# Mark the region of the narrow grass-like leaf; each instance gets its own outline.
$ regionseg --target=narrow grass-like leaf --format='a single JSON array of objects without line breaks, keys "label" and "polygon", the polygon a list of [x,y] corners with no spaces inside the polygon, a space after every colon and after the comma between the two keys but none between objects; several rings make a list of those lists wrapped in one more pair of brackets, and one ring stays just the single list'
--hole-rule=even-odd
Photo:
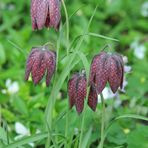
[{"label": "narrow grass-like leaf", "polygon": [[76,56],[76,54],[74,53],[72,54],[71,55],[67,57],[67,62],[68,62],[65,68],[56,82],[51,93],[51,95],[47,106],[45,115],[47,119],[48,123],[51,126],[52,121],[51,120],[50,116],[52,116],[52,110],[53,104],[51,102],[52,101],[54,101],[53,103],[56,102],[55,101],[56,95],[57,97],[58,93],[62,86],[66,78],[70,72],[73,67],[79,62],[79,60],[75,61],[74,60]]},{"label": "narrow grass-like leaf", "polygon": [[27,137],[17,141],[13,143],[11,143],[7,146],[4,147],[6,148],[16,148],[22,146],[31,142],[33,142],[44,139],[44,137],[45,139],[48,135],[47,131],[46,133],[43,133],[32,136]]},{"label": "narrow grass-like leaf", "polygon": [[[85,121],[85,117],[86,113],[85,115],[86,109],[86,103],[85,103],[83,115],[82,117],[81,130],[79,141],[79,146],[77,147],[81,148],[83,136],[83,132]],[[96,13],[98,6],[98,4],[93,12],[93,13],[91,17],[87,26],[86,30],[84,30],[84,34],[87,34],[88,31],[94,17]],[[76,46],[76,51],[79,49],[84,39],[84,35],[80,40],[79,44]],[[88,97],[88,90],[87,92],[87,99]]]},{"label": "narrow grass-like leaf", "polygon": [[[24,138],[9,144],[10,145],[5,146],[5,148],[17,148],[32,142],[38,141],[44,139],[48,137],[48,132],[43,133],[39,134],[38,134],[27,137]],[[64,139],[66,138],[62,135],[60,134],[54,134],[53,132],[52,136],[58,136]]]},{"label": "narrow grass-like leaf", "polygon": [[116,39],[102,35],[94,33],[88,33],[89,36],[91,36],[105,39],[118,42],[120,41],[117,39]]},{"label": "narrow grass-like leaf", "polygon": [[25,50],[20,47],[18,47],[20,46],[10,40],[7,41],[20,52],[23,53],[23,54],[26,58],[27,54],[25,51],[27,50]]},{"label": "narrow grass-like leaf", "polygon": [[82,142],[81,148],[86,148],[88,145],[89,140],[91,136],[92,131],[92,127],[91,126],[85,135]]},{"label": "narrow grass-like leaf", "polygon": [[132,114],[125,114],[127,115],[122,115],[115,118],[108,126],[105,132],[104,137],[104,141],[105,139],[105,138],[107,135],[109,131],[111,126],[112,126],[114,122],[120,119],[129,118],[140,120],[148,121],[148,118],[143,116]]},{"label": "narrow grass-like leaf", "polygon": [[84,55],[84,53],[80,51],[77,52],[77,53],[81,60],[84,66],[86,73],[87,79],[88,81],[89,73],[89,67],[90,65],[87,59],[86,55]]},{"label": "narrow grass-like leaf", "polygon": [[77,40],[78,42],[78,39],[83,38],[86,36],[88,36],[100,38],[113,41],[120,42],[118,41],[120,40],[109,37],[99,34],[88,32],[89,33],[79,35],[75,37],[71,43],[69,48],[71,49],[71,48],[74,44],[74,42],[75,44]]}]

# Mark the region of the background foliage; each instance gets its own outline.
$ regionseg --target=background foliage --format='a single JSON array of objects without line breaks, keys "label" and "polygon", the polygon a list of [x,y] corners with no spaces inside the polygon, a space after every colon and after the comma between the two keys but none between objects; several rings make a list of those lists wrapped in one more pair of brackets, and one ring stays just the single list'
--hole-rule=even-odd
[{"label": "background foliage", "polygon": [[[64,28],[65,16],[62,8],[63,15],[61,28],[63,29],[60,33],[56,32],[52,29],[49,30],[45,29],[38,31],[32,32],[30,16],[30,0],[21,1],[11,0],[1,0],[0,3],[0,105],[0,115],[1,119],[0,136],[0,147],[19,139],[18,135],[27,136],[45,132],[45,125],[44,114],[48,99],[56,99],[56,101],[53,112],[53,121],[54,125],[52,131],[56,134],[60,134],[61,136],[54,136],[55,141],[63,145],[64,138],[62,138],[65,134],[66,117],[65,113],[68,107],[67,90],[67,83],[65,80],[61,86],[56,98],[49,98],[50,94],[52,90],[53,82],[57,81],[67,64],[69,59],[64,58],[66,55],[66,40],[64,37],[65,33]],[[87,36],[84,37],[84,41],[79,50],[85,54],[90,64],[93,56],[99,52],[106,44],[110,45],[109,50],[119,52],[128,58],[128,65],[132,67],[131,73],[125,75],[128,83],[125,89],[125,93],[120,92],[120,96],[106,100],[107,113],[106,122],[107,126],[111,120],[118,116],[126,114],[136,114],[148,117],[148,46],[148,2],[145,0],[107,0],[103,1],[91,0],[65,0],[69,16],[73,15],[70,20],[70,41],[74,40],[77,36],[82,35],[97,4],[99,3],[99,6],[92,22],[90,26],[89,31],[109,37],[116,38],[120,42],[116,42],[105,39],[95,37]],[[55,79],[53,77],[52,83],[49,88],[46,88],[44,81],[39,85],[35,87],[31,81],[27,82],[24,82],[24,72],[26,59],[32,47],[45,44],[46,42],[50,42],[55,45],[55,48],[59,48],[59,58],[57,76]],[[111,126],[103,147],[110,148],[118,146],[132,148],[148,148],[148,129],[146,121],[128,118],[118,120]],[[99,142],[100,130],[101,106],[99,102],[95,113],[86,107],[84,131],[83,146],[95,148]],[[77,148],[77,142],[80,135],[82,114],[79,117],[74,108],[68,114],[67,141]],[[83,64],[77,57],[75,60],[76,64],[72,70],[72,72],[78,71],[83,69]],[[18,123],[22,124],[27,128],[22,131],[29,130],[24,134],[22,134],[21,130],[16,130]],[[44,147],[45,139],[44,137],[43,139],[33,143],[36,146]],[[78,42],[76,41],[72,49],[74,49]],[[32,144],[23,146],[26,147],[31,147]]]}]

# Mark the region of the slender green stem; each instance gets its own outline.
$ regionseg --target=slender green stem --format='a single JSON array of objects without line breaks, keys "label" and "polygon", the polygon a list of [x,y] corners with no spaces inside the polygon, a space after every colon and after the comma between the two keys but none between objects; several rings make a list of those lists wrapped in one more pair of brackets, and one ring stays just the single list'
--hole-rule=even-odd
[{"label": "slender green stem", "polygon": [[101,140],[99,145],[98,148],[103,148],[104,142],[104,136],[105,122],[105,104],[103,94],[102,93],[100,94],[102,106],[102,113],[101,126]]},{"label": "slender green stem", "polygon": [[[51,95],[49,99],[49,101],[46,108],[45,115],[46,120],[49,128],[52,129],[52,114],[55,103],[55,100],[51,99],[51,97],[55,99],[54,95]],[[66,7],[64,0],[62,0],[62,4],[65,12],[66,22],[66,29],[67,33],[66,31],[67,46],[67,56],[69,52],[68,50],[70,48],[68,47],[69,45],[69,24],[68,15]],[[46,148],[48,148],[50,145],[51,138],[51,134],[47,134],[49,135],[47,140],[46,143]],[[58,62],[59,47],[60,43],[58,43],[58,47],[57,51],[58,49],[57,53],[58,51],[57,56],[57,64]],[[53,90],[54,88],[55,84],[54,86],[53,84]],[[57,74],[57,70],[56,68],[56,72]]]},{"label": "slender green stem", "polygon": [[1,103],[0,105],[0,126],[1,128],[2,118],[1,107]]},{"label": "slender green stem", "polygon": [[[55,102],[55,97],[53,93],[50,95],[48,103],[46,107],[45,114],[46,128],[48,131],[48,137],[46,143],[46,148],[49,148],[50,146],[51,139],[52,141],[55,139],[53,139],[51,134],[52,124],[52,114]],[[56,68],[54,80],[53,84],[52,93],[53,91],[55,87],[55,77],[56,79],[58,65],[59,57],[60,44],[61,38],[61,33],[60,33],[57,43],[56,58]],[[51,43],[49,42],[48,42],[49,44]],[[53,142],[55,144],[53,145],[57,144]]]},{"label": "slender green stem", "polygon": [[[82,148],[83,133],[84,126],[85,124],[85,120],[86,108],[86,104],[85,102],[84,110],[82,118],[81,128],[81,132],[79,140],[79,146],[77,147]],[[98,6],[97,5],[92,15],[86,28],[84,31],[84,33],[85,35],[88,31],[94,16],[96,12]],[[83,35],[78,44],[76,47],[76,49],[77,51],[80,47],[85,37],[84,35]],[[88,101],[88,94],[90,88],[88,86],[87,90],[87,94],[86,99],[87,97],[86,101],[87,99]],[[88,75],[90,74],[86,73],[87,74],[87,78],[90,76]],[[87,81],[88,83],[88,80]]]},{"label": "slender green stem", "polygon": [[85,114],[86,106],[84,109],[82,120],[81,126],[81,130],[80,137],[79,144],[78,148],[81,148],[82,147],[83,133],[84,126],[85,120]]},{"label": "slender green stem", "polygon": [[[69,19],[67,10],[64,0],[62,0],[62,4],[64,9],[66,21],[66,36],[67,42],[66,42],[67,56],[69,55]],[[65,137],[67,137],[68,131],[68,124],[69,116],[68,111],[69,113],[69,107],[67,107],[66,123],[65,126]],[[66,148],[67,146],[67,141],[65,141],[65,146],[64,147]]]},{"label": "slender green stem", "polygon": [[[79,141],[79,145],[78,148],[82,148],[83,132],[83,131],[85,123],[86,109],[86,107],[87,103],[86,102],[87,102],[89,93],[88,92],[90,91],[90,87],[87,88],[87,93],[85,105],[84,103],[84,111],[82,117],[81,130]],[[87,75],[88,75],[88,74],[87,73]],[[88,80],[87,79],[87,81],[88,81]]]},{"label": "slender green stem", "polygon": [[69,19],[67,10],[64,0],[60,0],[62,1],[62,4],[64,9],[66,20],[66,32],[67,46],[67,56],[69,53]]}]

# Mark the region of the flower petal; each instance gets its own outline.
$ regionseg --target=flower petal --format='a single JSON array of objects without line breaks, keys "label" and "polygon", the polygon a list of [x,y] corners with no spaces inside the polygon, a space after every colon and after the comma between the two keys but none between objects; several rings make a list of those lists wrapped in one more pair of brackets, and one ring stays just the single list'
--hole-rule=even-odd
[{"label": "flower petal", "polygon": [[38,2],[36,16],[37,25],[38,29],[42,29],[45,24],[48,12],[48,4],[47,0],[38,0]]},{"label": "flower petal", "polygon": [[44,57],[44,53],[45,52],[41,51],[40,52],[37,56],[36,54],[36,58],[34,64],[33,63],[31,74],[32,72],[32,78],[35,85],[39,83],[43,77],[45,73],[46,67],[46,63]]},{"label": "flower petal", "polygon": [[108,61],[108,63],[110,66],[109,82],[111,89],[113,92],[114,93],[117,91],[118,87],[122,84],[123,72],[123,67],[122,69],[121,64],[119,60],[114,58],[115,57],[111,56]]},{"label": "flower petal", "polygon": [[76,85],[76,81],[78,74],[74,74],[72,78],[68,81],[68,89],[69,103],[71,109],[74,105],[75,103],[75,91]]},{"label": "flower petal", "polygon": [[[94,57],[92,61],[90,71],[90,75],[89,80],[90,84],[97,82],[96,81],[95,78],[98,65],[98,64],[100,61],[100,57],[103,56],[105,55],[103,54],[107,54],[105,52],[101,52],[101,53],[95,56]],[[95,82],[94,82],[94,81],[95,81]]]},{"label": "flower petal", "polygon": [[123,86],[124,74],[124,62],[122,56],[118,54],[116,54],[112,56],[116,58],[115,59],[119,62],[120,68],[120,69],[122,72],[121,71],[122,74],[120,86],[121,90]]},{"label": "flower petal", "polygon": [[76,93],[75,98],[75,103],[76,109],[79,114],[83,111],[84,105],[84,100],[86,96],[87,88],[86,78],[84,76],[80,76],[77,80],[76,86],[76,90],[75,95]]},{"label": "flower petal", "polygon": [[98,100],[97,102],[98,98],[97,95],[96,88],[95,88],[92,86],[91,85],[89,94],[88,99],[88,105],[94,112],[96,110],[97,104]]},{"label": "flower petal", "polygon": [[46,56],[45,54],[46,59],[45,57],[47,71],[46,78],[46,86],[49,86],[50,82],[51,79],[55,71],[56,65],[56,54],[51,51],[47,50],[46,51]]},{"label": "flower petal", "polygon": [[108,67],[107,62],[108,64],[108,59],[109,55],[106,53],[105,53],[101,55],[98,61],[96,73],[96,85],[98,94],[100,94],[102,92],[106,85],[109,75]]},{"label": "flower petal", "polygon": [[28,80],[30,73],[32,69],[32,67],[35,61],[36,57],[35,56],[35,52],[36,54],[39,50],[36,48],[32,48],[32,50],[28,58],[26,65],[25,79],[26,80]]},{"label": "flower petal", "polygon": [[31,13],[32,26],[33,30],[38,29],[36,19],[37,16],[36,15],[38,6],[37,3],[38,5],[38,0],[31,0],[31,11],[30,9]]},{"label": "flower petal", "polygon": [[60,10],[60,4],[59,0],[49,0],[49,8],[50,22],[50,26],[53,27],[58,30],[61,17]]},{"label": "flower petal", "polygon": [[32,0],[31,3],[31,14],[32,26],[33,30],[38,29],[42,29],[45,24],[48,11],[48,4],[47,0]]}]

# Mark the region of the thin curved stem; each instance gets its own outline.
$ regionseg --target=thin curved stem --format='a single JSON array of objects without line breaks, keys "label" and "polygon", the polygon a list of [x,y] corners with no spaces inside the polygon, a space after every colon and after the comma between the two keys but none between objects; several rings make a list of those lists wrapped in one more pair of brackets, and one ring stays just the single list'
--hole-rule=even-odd
[{"label": "thin curved stem", "polygon": [[[62,4],[64,9],[66,20],[66,38],[67,42],[66,40],[66,45],[67,57],[69,54],[69,19],[67,10],[64,0],[60,0],[62,1]],[[67,107],[66,123],[65,126],[65,137],[67,137],[68,131],[68,124],[69,116],[68,111],[69,113],[69,107]],[[65,141],[65,147],[67,147],[67,141]]]},{"label": "thin curved stem", "polygon": [[103,148],[104,142],[104,137],[105,123],[105,104],[103,94],[102,93],[100,94],[102,106],[102,113],[101,117],[102,115],[101,124],[101,140],[99,145],[98,148]]},{"label": "thin curved stem", "polygon": [[66,32],[67,46],[67,56],[69,52],[69,21],[67,9],[65,4],[64,0],[60,0],[62,1],[62,4],[64,9],[66,20]]}]

